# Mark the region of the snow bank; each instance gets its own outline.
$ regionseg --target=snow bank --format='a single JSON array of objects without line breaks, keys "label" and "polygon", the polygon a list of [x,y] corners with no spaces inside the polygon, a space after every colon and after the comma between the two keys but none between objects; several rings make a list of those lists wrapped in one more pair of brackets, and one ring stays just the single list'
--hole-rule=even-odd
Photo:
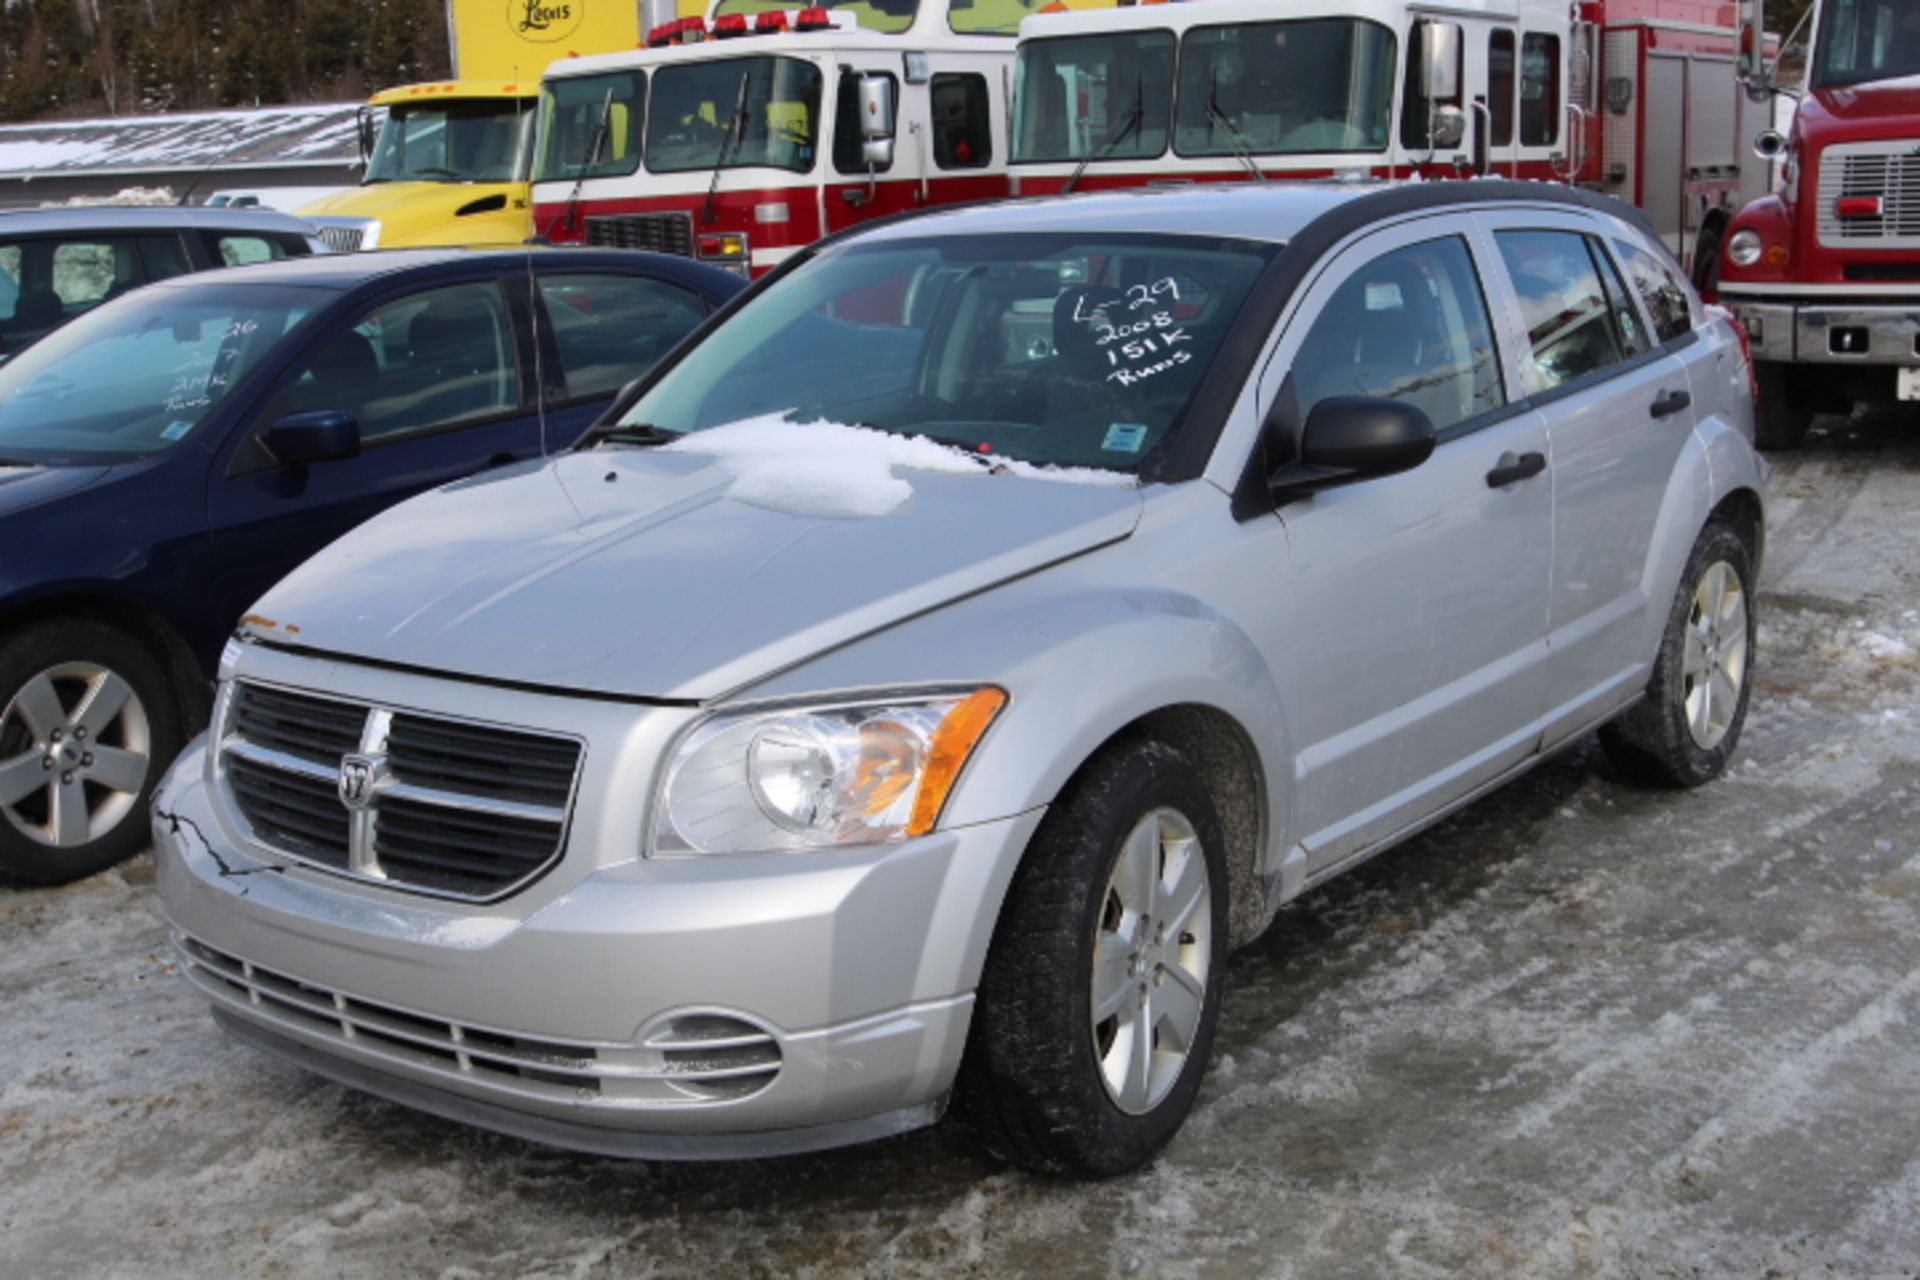
[{"label": "snow bank", "polygon": [[718,457],[736,476],[726,495],[735,500],[790,514],[831,518],[878,517],[898,509],[912,497],[912,485],[895,472],[899,470],[978,475],[1001,474],[1076,483],[1131,487],[1133,476],[1098,469],[1047,467],[1016,460],[992,458],[915,436],[827,421],[797,422],[781,411],[691,433],[663,447],[667,450]]}]

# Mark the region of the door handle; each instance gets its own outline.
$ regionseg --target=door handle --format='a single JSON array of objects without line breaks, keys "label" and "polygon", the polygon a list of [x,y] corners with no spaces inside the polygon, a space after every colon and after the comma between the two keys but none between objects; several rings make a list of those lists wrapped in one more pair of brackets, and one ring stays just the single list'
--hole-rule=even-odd
[{"label": "door handle", "polygon": [[1486,474],[1488,487],[1497,488],[1536,476],[1546,468],[1546,461],[1542,453],[1533,452],[1517,455],[1506,451],[1501,455],[1495,468]]},{"label": "door handle", "polygon": [[1651,415],[1656,418],[1662,418],[1681,411],[1689,407],[1691,403],[1690,392],[1683,390],[1661,393],[1651,407]]}]

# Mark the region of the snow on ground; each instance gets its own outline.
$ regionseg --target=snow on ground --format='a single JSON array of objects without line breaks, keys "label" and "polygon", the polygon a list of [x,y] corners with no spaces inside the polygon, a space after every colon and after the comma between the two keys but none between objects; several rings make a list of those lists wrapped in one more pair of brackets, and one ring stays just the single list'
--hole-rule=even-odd
[{"label": "snow on ground", "polygon": [[222,1038],[168,957],[147,860],[64,891],[0,889],[0,1237],[8,1274],[373,1276],[920,1275],[1383,1277],[1910,1277],[1920,1271],[1920,650],[1920,424],[1911,413],[1815,437],[1804,454],[1777,459],[1755,703],[1736,765],[1723,781],[1684,796],[1637,789],[1613,776],[1590,740],[1408,845],[1302,899],[1232,965],[1216,1065],[1189,1126],[1162,1160],[1138,1176],[1090,1186],[1032,1178],[981,1162],[944,1130],[811,1157],[735,1165],[653,1166],[569,1155],[461,1128],[324,1084]]},{"label": "snow on ground", "polygon": [[258,164],[349,163],[357,156],[357,104],[347,103],[45,122],[0,126],[0,176],[25,173],[48,174],[81,170],[176,171],[216,165]]}]

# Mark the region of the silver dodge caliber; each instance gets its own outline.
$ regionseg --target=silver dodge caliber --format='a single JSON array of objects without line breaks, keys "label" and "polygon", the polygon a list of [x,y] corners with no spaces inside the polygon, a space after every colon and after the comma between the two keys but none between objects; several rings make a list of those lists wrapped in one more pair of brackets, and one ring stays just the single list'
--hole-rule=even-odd
[{"label": "silver dodge caliber", "polygon": [[1346,183],[1118,193],[932,212],[822,243],[774,273],[624,396],[581,450],[446,487],[394,509],[319,554],[262,600],[224,656],[213,728],[175,767],[154,804],[161,892],[190,976],[232,1034],[350,1085],[441,1115],[560,1146],[653,1158],[740,1157],[832,1146],[927,1125],[951,1107],[989,1148],[1034,1169],[1109,1175],[1150,1161],[1192,1109],[1212,1046],[1228,949],[1258,935],[1285,901],[1402,839],[1596,728],[1621,774],[1691,787],[1725,768],[1749,699],[1765,471],[1753,450],[1751,371],[1734,326],[1707,311],[1633,209],[1561,187],[1476,181],[1399,187]]}]

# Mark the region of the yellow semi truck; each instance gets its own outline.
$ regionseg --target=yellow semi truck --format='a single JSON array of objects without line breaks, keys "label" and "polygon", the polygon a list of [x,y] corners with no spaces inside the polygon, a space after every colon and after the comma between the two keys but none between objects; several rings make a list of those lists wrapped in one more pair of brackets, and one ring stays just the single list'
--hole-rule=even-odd
[{"label": "yellow semi truck", "polygon": [[642,41],[645,10],[659,7],[659,0],[447,0],[454,80],[398,86],[375,93],[361,112],[364,177],[359,186],[306,205],[297,212],[315,223],[324,241],[337,250],[411,246],[517,244],[532,234],[529,180],[541,73],[556,58],[633,48]]}]

